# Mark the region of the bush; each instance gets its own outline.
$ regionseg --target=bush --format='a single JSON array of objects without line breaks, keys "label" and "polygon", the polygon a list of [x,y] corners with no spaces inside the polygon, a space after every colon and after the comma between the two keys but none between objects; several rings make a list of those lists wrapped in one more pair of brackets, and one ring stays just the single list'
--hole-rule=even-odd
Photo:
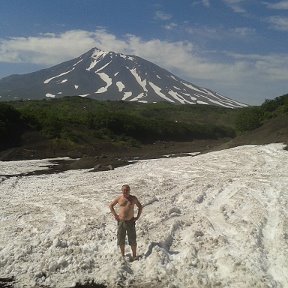
[{"label": "bush", "polygon": [[0,138],[1,140],[0,145],[0,149],[1,149],[20,144],[21,140],[21,136],[25,126],[25,123],[22,122],[21,114],[11,106],[6,104],[0,103]]},{"label": "bush", "polygon": [[241,132],[252,130],[257,128],[261,126],[262,125],[263,115],[263,111],[258,107],[251,107],[247,108],[242,108],[243,110],[241,111],[236,119],[236,128]]}]

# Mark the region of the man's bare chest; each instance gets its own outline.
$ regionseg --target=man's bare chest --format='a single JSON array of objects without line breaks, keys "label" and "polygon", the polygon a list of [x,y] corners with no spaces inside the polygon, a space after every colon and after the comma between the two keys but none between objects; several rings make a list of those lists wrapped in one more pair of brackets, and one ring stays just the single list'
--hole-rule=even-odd
[{"label": "man's bare chest", "polygon": [[133,199],[128,199],[124,197],[123,197],[119,199],[118,204],[122,207],[133,207],[134,203]]}]

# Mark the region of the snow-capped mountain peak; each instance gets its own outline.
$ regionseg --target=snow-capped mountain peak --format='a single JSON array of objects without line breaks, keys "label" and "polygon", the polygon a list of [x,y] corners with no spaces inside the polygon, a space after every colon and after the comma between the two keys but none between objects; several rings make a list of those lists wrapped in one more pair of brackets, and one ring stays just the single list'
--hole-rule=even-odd
[{"label": "snow-capped mountain peak", "polygon": [[145,103],[152,103],[164,101],[176,104],[203,104],[220,106],[232,108],[247,106],[246,105],[223,96],[218,93],[206,88],[199,87],[179,78],[168,71],[148,61],[137,56],[126,55],[118,53],[103,51],[97,48],[93,48],[84,54],[76,58],[52,67],[29,74],[9,76],[0,80],[0,92],[1,100],[54,98],[66,96],[76,96],[87,97],[102,100],[116,100],[133,101]]}]

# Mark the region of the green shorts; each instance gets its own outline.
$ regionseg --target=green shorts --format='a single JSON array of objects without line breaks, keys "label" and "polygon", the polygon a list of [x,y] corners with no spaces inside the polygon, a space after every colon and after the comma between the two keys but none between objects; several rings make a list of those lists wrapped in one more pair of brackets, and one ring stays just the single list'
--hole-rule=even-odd
[{"label": "green shorts", "polygon": [[128,241],[129,245],[136,245],[136,236],[135,221],[127,220],[129,221],[120,221],[118,222],[117,241],[117,245],[125,245],[125,241],[126,233],[128,236]]}]

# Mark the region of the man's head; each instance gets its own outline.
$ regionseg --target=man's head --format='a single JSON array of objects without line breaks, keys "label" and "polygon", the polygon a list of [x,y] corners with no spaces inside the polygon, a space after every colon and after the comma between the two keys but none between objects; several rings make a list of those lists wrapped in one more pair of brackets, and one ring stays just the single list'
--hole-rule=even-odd
[{"label": "man's head", "polygon": [[124,196],[129,196],[130,194],[130,189],[129,185],[126,184],[122,186],[122,192]]}]

